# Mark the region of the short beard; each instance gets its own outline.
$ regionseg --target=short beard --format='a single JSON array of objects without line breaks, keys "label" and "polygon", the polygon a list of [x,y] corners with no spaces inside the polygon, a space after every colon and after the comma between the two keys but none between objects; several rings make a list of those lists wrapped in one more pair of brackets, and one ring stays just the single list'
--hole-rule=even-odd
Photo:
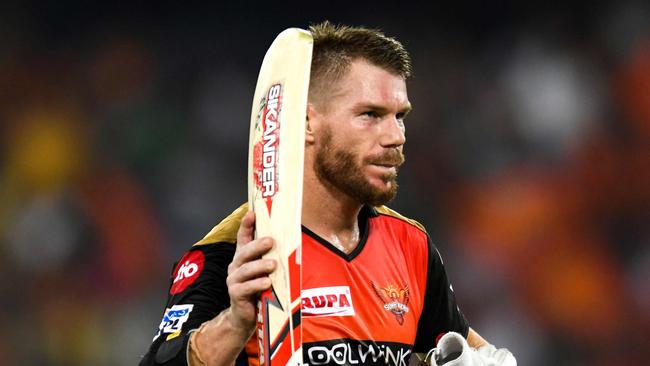
[{"label": "short beard", "polygon": [[[332,143],[332,133],[330,129],[326,129],[323,133],[321,141],[322,145],[315,155],[314,169],[321,182],[334,188],[363,204],[374,206],[380,206],[386,204],[396,197],[398,186],[396,173],[388,173],[381,177],[385,183],[390,183],[388,189],[383,189],[372,186],[363,173],[363,167],[356,163],[354,154],[345,150],[335,148]],[[364,160],[363,164],[391,164],[397,167],[404,162],[404,155],[397,149],[392,149],[381,155],[368,158]]]}]

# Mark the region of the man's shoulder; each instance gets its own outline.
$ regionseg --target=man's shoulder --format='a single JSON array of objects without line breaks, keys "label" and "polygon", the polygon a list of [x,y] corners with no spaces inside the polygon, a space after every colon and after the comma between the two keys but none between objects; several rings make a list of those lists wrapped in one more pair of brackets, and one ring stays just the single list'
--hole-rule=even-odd
[{"label": "man's shoulder", "polygon": [[375,211],[378,215],[382,215],[392,217],[400,220],[418,229],[426,234],[427,232],[424,226],[416,220],[409,218],[390,208],[382,205],[383,206],[375,206],[373,207]]},{"label": "man's shoulder", "polygon": [[244,216],[248,211],[248,204],[245,203],[235,210],[228,216],[220,222],[201,240],[193,245],[197,246],[218,243],[230,243],[235,244],[237,240],[237,233],[242,220]]}]

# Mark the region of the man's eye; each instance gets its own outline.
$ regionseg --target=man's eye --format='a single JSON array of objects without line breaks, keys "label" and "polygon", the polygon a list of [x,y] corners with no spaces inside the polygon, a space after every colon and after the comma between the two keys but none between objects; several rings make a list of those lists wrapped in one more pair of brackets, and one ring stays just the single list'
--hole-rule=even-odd
[{"label": "man's eye", "polygon": [[373,111],[366,111],[362,113],[362,115],[367,117],[374,118],[378,117],[378,116],[377,112]]}]

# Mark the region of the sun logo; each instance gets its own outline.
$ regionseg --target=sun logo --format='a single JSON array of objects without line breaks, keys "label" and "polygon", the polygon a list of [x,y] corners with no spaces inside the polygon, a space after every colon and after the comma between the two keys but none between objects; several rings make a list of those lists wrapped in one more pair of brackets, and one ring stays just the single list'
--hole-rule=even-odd
[{"label": "sun logo", "polygon": [[397,323],[403,326],[404,320],[404,314],[409,311],[408,305],[409,301],[409,289],[407,285],[402,288],[398,288],[397,286],[390,284],[385,287],[378,287],[375,283],[371,282],[372,288],[376,294],[384,304],[383,306],[385,310],[392,312],[395,316]]}]

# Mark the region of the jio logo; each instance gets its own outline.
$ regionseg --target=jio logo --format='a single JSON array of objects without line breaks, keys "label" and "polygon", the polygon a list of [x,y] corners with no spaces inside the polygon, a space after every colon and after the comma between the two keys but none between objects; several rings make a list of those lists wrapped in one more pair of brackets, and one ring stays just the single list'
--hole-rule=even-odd
[{"label": "jio logo", "polygon": [[178,273],[174,280],[174,283],[185,278],[191,277],[198,272],[198,265],[194,263],[193,263],[188,260],[179,268]]},{"label": "jio logo", "polygon": [[193,250],[184,255],[177,266],[173,274],[174,278],[173,283],[170,289],[170,294],[177,294],[185,290],[186,288],[197,280],[204,266],[205,258],[201,250]]}]

